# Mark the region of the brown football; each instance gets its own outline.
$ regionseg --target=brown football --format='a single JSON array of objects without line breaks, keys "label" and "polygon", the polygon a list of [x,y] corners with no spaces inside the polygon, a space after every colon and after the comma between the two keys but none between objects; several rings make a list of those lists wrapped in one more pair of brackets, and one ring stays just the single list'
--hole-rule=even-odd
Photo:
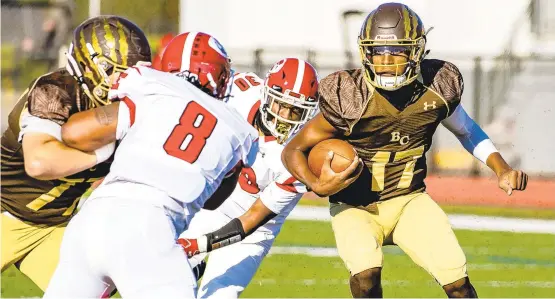
[{"label": "brown football", "polygon": [[346,141],[338,139],[330,139],[322,141],[312,148],[308,157],[308,164],[311,171],[318,177],[320,176],[322,166],[325,158],[329,151],[334,151],[334,156],[331,162],[331,167],[333,171],[340,172],[346,169],[352,162],[356,155],[356,150]]}]

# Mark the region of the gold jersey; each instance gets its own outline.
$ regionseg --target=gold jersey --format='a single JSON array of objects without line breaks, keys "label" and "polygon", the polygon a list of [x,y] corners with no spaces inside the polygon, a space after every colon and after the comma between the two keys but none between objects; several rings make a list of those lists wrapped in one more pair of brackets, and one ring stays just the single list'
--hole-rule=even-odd
[{"label": "gold jersey", "polygon": [[37,180],[27,175],[25,171],[22,144],[17,140],[21,129],[20,119],[24,111],[28,111],[31,115],[54,121],[60,125],[64,124],[71,115],[85,109],[90,105],[89,100],[79,87],[77,83],[64,68],[37,78],[24,93],[14,107],[8,118],[8,127],[2,136],[1,143],[1,209],[24,221],[37,224],[55,225],[68,221],[73,214],[79,199],[87,190],[93,182],[106,175],[109,169],[109,163],[102,163],[93,168],[62,179],[52,180]]},{"label": "gold jersey", "polygon": [[344,202],[356,205],[367,205],[373,202],[390,199],[395,197],[425,191],[424,180],[427,172],[425,155],[432,145],[432,137],[441,121],[450,115],[460,103],[463,90],[462,76],[456,67],[449,62],[438,60],[424,60],[421,64],[421,75],[414,83],[395,91],[385,91],[374,88],[365,81],[363,70],[359,69],[340,71],[329,75],[320,82],[319,97],[321,113],[343,136],[355,148],[366,165],[360,178],[352,185],[330,198],[331,202]]}]

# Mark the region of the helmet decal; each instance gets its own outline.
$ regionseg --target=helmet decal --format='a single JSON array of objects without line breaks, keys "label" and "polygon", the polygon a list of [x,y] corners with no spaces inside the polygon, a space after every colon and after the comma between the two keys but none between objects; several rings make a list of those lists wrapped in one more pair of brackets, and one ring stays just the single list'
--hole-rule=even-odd
[{"label": "helmet decal", "polygon": [[167,45],[162,56],[159,70],[166,72],[175,73],[180,77],[191,83],[206,93],[214,97],[225,101],[229,95],[231,88],[232,76],[230,60],[226,51],[222,44],[215,38],[207,33],[199,32],[186,32],[176,36]]},{"label": "helmet decal", "polygon": [[270,74],[276,73],[280,71],[286,63],[287,59],[282,59],[284,60],[281,60],[272,66],[272,68],[267,72]]},{"label": "helmet decal", "polygon": [[213,49],[218,52],[221,56],[226,57],[228,57],[228,55],[225,49],[218,40],[212,37],[211,37],[208,42],[208,45]]}]

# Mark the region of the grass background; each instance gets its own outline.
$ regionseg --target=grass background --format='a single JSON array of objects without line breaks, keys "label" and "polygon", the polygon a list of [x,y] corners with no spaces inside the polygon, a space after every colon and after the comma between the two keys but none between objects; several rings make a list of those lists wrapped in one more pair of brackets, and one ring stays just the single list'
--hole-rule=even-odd
[{"label": "grass background", "polygon": [[[533,297],[540,298],[553,297],[555,293],[555,239],[553,235],[541,234],[455,230],[456,234],[467,256],[468,264],[468,271],[472,281],[481,297]],[[270,254],[263,262],[254,279],[244,292],[242,297],[350,297],[348,282],[349,274],[339,257],[321,257],[302,254]],[[385,254],[385,262],[382,277],[385,297],[445,297],[443,291],[428,274],[417,266],[397,247],[389,246],[384,248]],[[336,248],[330,222],[305,221],[287,220],[275,243],[275,247],[288,247],[292,246],[324,248]],[[447,213],[506,216],[525,218],[555,219],[555,211],[549,210],[478,207],[442,206]],[[1,297],[40,297],[43,293],[13,266],[1,274]],[[324,205],[322,201],[304,200],[301,204]]]}]

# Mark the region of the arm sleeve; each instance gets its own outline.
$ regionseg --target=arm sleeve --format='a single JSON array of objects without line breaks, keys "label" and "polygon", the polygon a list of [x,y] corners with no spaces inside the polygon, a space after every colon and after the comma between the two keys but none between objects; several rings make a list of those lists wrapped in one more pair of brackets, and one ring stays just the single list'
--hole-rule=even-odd
[{"label": "arm sleeve", "polygon": [[280,213],[290,205],[296,205],[304,193],[308,192],[305,185],[300,182],[296,179],[283,167],[280,171],[279,175],[260,193],[260,199],[266,207],[276,214]]},{"label": "arm sleeve", "polygon": [[280,184],[276,182],[273,182],[265,188],[263,192],[262,191],[260,195],[260,199],[266,207],[276,214],[281,213],[285,208],[291,204],[295,204],[299,201],[303,194],[301,193],[294,192],[291,190],[287,190],[287,186],[280,186]]},{"label": "arm sleeve", "polygon": [[498,151],[488,136],[473,119],[468,116],[462,105],[459,105],[449,117],[442,121],[442,124],[457,137],[466,150],[482,162],[485,163],[489,155]]},{"label": "arm sleeve", "polygon": [[120,103],[118,110],[118,121],[116,131],[116,139],[119,140],[123,139],[126,135],[128,131],[132,124],[132,118],[134,121],[134,110],[132,115],[130,107],[134,107],[134,103],[128,98],[124,98]]},{"label": "arm sleeve", "polygon": [[142,67],[132,67],[127,69],[124,73],[121,73],[119,78],[112,86],[107,97],[112,100],[119,100],[121,101],[118,112],[118,124],[116,134],[116,139],[120,140],[125,137],[128,131],[135,122],[136,112],[136,103],[132,98],[141,97],[140,93],[137,93],[137,86],[146,86],[146,81],[141,72]]},{"label": "arm sleeve", "polygon": [[62,143],[61,126],[55,121],[34,116],[29,113],[25,111],[22,116],[20,121],[21,129],[19,134],[18,141],[21,142],[24,134],[30,132],[40,133],[44,133],[50,135],[55,138]]}]

